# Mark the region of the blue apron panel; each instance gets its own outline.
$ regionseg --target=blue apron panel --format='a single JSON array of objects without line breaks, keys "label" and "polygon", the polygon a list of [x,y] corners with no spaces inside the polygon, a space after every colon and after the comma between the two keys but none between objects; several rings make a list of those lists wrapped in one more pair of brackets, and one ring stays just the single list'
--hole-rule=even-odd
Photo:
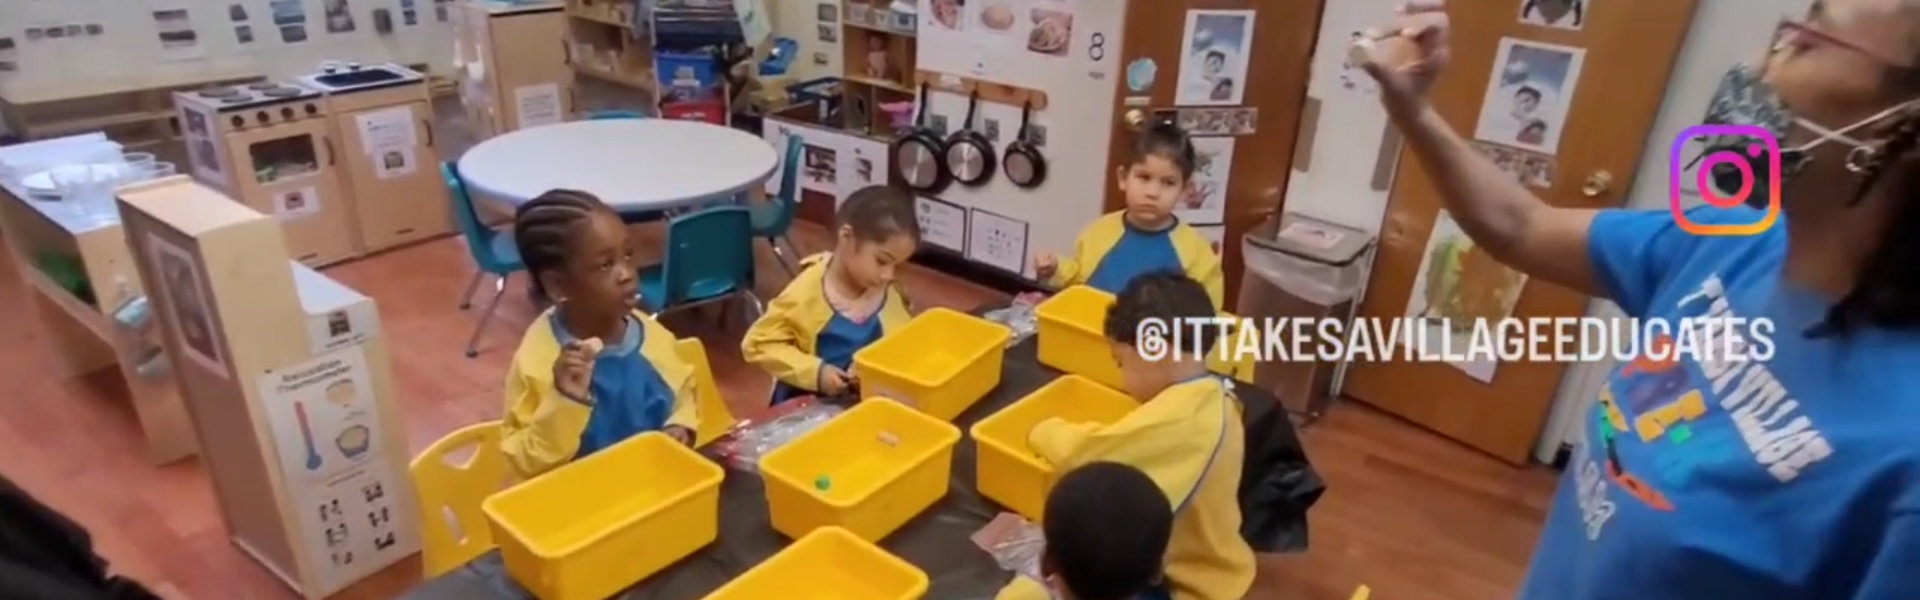
[{"label": "blue apron panel", "polygon": [[[847,318],[836,310],[816,338],[814,347],[818,356],[825,365],[830,365],[845,371],[850,369],[856,352],[881,338],[884,333],[880,314],[886,307],[887,300],[883,299],[882,304],[863,322],[856,322]],[[772,403],[779,404],[796,397],[814,393],[814,391],[796,388],[783,382],[776,382]]]},{"label": "blue apron panel", "polygon": [[[625,337],[619,345],[604,348],[595,360],[590,390],[594,402],[575,457],[579,459],[638,434],[661,429],[670,415],[674,400],[674,391],[646,358],[639,351],[644,339],[643,326],[630,316]],[[560,326],[556,315],[552,323],[556,337],[563,346],[576,340]]]},{"label": "blue apron panel", "polygon": [[1145,231],[1126,224],[1122,236],[1101,259],[1088,279],[1088,286],[1116,295],[1136,276],[1150,272],[1161,271],[1185,272],[1170,234],[1177,224],[1161,231]]}]

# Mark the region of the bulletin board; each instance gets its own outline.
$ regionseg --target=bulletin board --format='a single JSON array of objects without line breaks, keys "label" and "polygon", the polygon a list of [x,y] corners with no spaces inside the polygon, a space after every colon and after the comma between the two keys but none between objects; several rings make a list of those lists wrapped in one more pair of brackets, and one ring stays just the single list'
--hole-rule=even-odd
[{"label": "bulletin board", "polygon": [[[451,0],[64,0],[13,0],[0,3],[0,87],[10,92],[31,90],[38,96],[126,81],[130,87],[217,74],[240,76],[257,74],[275,78],[312,72],[324,60],[426,64],[435,72],[446,72],[454,48],[447,14]],[[387,34],[377,33],[375,11],[385,9],[392,30]]]},{"label": "bulletin board", "polygon": [[[1033,111],[1032,136],[1047,159],[1048,178],[1037,189],[1022,189],[997,172],[979,188],[955,184],[938,195],[937,203],[922,201],[921,218],[943,241],[966,240],[961,253],[977,263],[1032,277],[1031,254],[1043,251],[1066,252],[1080,231],[1103,212],[1102,199],[1113,181],[1105,148],[1115,121],[1113,100],[1118,78],[1124,20],[1129,2],[1118,0],[919,0],[917,70],[1045,92],[1047,108]],[[987,135],[998,152],[1012,141],[1021,121],[1021,106],[982,101],[973,128]],[[935,130],[954,131],[963,127],[969,102],[966,95],[935,90],[928,97],[928,120]]]}]

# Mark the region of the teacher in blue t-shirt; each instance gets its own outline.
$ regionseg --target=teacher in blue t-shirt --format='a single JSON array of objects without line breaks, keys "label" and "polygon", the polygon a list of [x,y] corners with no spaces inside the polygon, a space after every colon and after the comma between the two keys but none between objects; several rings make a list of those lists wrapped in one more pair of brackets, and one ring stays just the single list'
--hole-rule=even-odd
[{"label": "teacher in blue t-shirt", "polygon": [[[1667,210],[1595,210],[1555,207],[1541,201],[1468,145],[1428,104],[1424,94],[1450,56],[1445,6],[1433,1],[1410,3],[1375,41],[1365,67],[1381,84],[1381,100],[1460,227],[1494,256],[1529,275],[1613,300],[1634,317],[1672,319],[1708,315],[1773,321],[1772,354],[1765,360],[1627,364],[1609,376],[1555,498],[1520,597],[1527,600],[1920,599],[1920,151],[1920,0],[1816,0],[1804,18],[1784,19],[1763,56],[1728,71],[1707,118],[1710,123],[1762,126],[1781,140],[1783,219],[1767,231],[1749,236],[1700,236],[1681,230]],[[1696,224],[1740,224],[1760,221],[1759,210],[1708,206],[1686,214]]]}]

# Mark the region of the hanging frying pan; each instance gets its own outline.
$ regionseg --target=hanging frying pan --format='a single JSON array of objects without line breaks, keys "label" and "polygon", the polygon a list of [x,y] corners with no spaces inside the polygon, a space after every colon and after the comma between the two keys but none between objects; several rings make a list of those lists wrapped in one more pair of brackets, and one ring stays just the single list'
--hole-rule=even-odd
[{"label": "hanging frying pan", "polygon": [[1020,126],[1012,142],[1006,149],[1002,161],[1002,171],[1010,181],[1020,188],[1029,189],[1037,187],[1043,183],[1047,174],[1046,161],[1039,148],[1030,142],[1030,127],[1031,101],[1023,104]]},{"label": "hanging frying pan", "polygon": [[996,158],[990,141],[981,133],[973,129],[979,101],[978,91],[970,94],[967,115],[961,128],[950,135],[946,143],[945,154],[945,164],[953,179],[967,186],[977,186],[986,182],[993,173]]},{"label": "hanging frying pan", "polygon": [[914,127],[894,141],[890,150],[894,175],[910,188],[918,192],[936,195],[950,184],[951,178],[942,161],[946,144],[926,125],[928,109],[927,101],[928,85],[922,84],[918,96],[918,106]]}]

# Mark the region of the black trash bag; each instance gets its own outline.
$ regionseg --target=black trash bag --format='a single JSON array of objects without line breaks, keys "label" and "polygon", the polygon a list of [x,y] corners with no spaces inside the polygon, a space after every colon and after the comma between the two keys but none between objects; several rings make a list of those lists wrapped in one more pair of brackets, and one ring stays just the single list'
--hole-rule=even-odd
[{"label": "black trash bag", "polygon": [[1326,487],[1306,456],[1293,424],[1281,402],[1276,399],[1270,403],[1243,404],[1243,422],[1245,433],[1245,458],[1237,495],[1242,513],[1241,535],[1257,553],[1294,553],[1306,551],[1308,545],[1307,511],[1324,495]]},{"label": "black trash bag", "polygon": [[137,582],[110,574],[106,561],[94,552],[89,535],[83,527],[38,501],[4,477],[0,477],[0,597],[9,600],[160,600]]}]

